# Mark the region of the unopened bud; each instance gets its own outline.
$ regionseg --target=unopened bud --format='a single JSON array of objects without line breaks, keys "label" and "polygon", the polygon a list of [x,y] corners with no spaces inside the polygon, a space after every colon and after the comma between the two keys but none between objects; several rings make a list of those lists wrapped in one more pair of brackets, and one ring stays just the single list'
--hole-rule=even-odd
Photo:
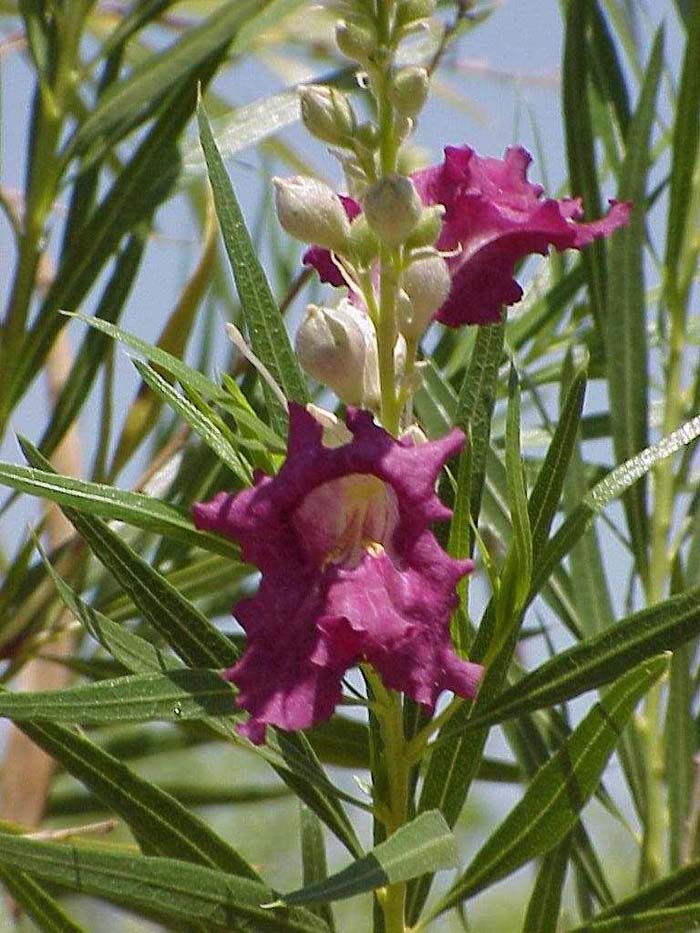
[{"label": "unopened bud", "polygon": [[371,323],[364,312],[356,308],[346,299],[341,302],[337,308],[326,308],[313,305],[308,305],[305,317],[296,335],[295,348],[302,366],[311,376],[332,389],[345,404],[359,405],[366,404],[367,391],[374,392],[374,384],[368,384],[368,379],[374,375],[369,369],[377,370],[376,341]]},{"label": "unopened bud", "polygon": [[345,56],[364,65],[369,63],[373,53],[377,48],[377,38],[371,29],[353,22],[347,22],[343,20],[339,20],[336,26],[335,36],[338,47]]},{"label": "unopened bud", "polygon": [[331,188],[318,180],[304,176],[296,176],[288,179],[274,178],[276,211],[281,225],[290,234],[303,242],[316,244],[342,254],[345,250],[350,233],[350,223],[342,203],[339,198]]},{"label": "unopened bud", "polygon": [[416,261],[410,265],[403,275],[403,290],[409,302],[402,301],[397,304],[397,314],[399,330],[409,339],[417,340],[427,328],[434,314],[444,302],[449,293],[451,281],[446,262],[441,256],[436,254]]},{"label": "unopened bud", "polygon": [[415,118],[421,111],[427,98],[429,87],[429,77],[426,69],[417,67],[408,67],[398,71],[393,80],[391,88],[391,99],[397,111],[404,117]]},{"label": "unopened bud", "polygon": [[364,214],[360,214],[353,221],[351,225],[349,245],[349,252],[353,262],[362,267],[368,267],[377,256],[379,252],[379,245],[377,237],[370,228]]},{"label": "unopened bud", "polygon": [[390,246],[397,246],[403,243],[412,233],[421,217],[422,206],[412,181],[408,178],[397,174],[392,174],[379,179],[367,192],[364,199],[364,210],[370,227],[384,243]]},{"label": "unopened bud", "polygon": [[422,215],[417,225],[406,242],[406,247],[410,249],[418,249],[434,245],[440,234],[445,210],[444,205],[437,204],[423,209]]},{"label": "unopened bud", "polygon": [[396,20],[396,24],[399,28],[408,26],[418,21],[430,18],[434,14],[437,4],[437,0],[401,0],[397,9]]},{"label": "unopened bud", "polygon": [[352,140],[356,125],[355,116],[346,95],[337,89],[319,85],[309,85],[299,89],[302,120],[309,131],[320,140],[337,146],[348,147]]}]

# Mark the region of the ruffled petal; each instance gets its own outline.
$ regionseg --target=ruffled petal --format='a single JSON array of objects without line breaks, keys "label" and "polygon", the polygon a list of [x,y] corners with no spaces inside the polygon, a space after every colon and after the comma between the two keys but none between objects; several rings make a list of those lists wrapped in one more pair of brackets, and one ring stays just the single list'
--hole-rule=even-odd
[{"label": "ruffled petal", "polygon": [[251,716],[243,731],[253,742],[262,742],[266,723],[290,730],[305,728],[329,718],[340,699],[342,675],[362,659],[371,662],[389,685],[431,708],[441,690],[450,689],[472,698],[482,669],[457,658],[449,637],[450,614],[457,603],[456,582],[472,569],[472,562],[452,559],[440,547],[430,529],[433,522],[451,516],[435,494],[436,479],[445,462],[462,448],[465,436],[455,429],[442,439],[417,446],[407,439],[398,441],[375,424],[370,413],[349,409],[345,420],[353,440],[339,447],[324,447],[321,426],[304,408],[291,402],[287,458],[276,477],[257,476],[255,486],[233,495],[219,494],[210,502],[194,506],[195,525],[227,535],[240,542],[243,559],[257,566],[263,576],[256,596],[237,603],[233,612],[248,635],[246,652],[225,676],[239,687],[238,702]]},{"label": "ruffled petal", "polygon": [[[503,307],[516,303],[522,296],[522,289],[513,275],[516,264],[531,253],[546,254],[551,246],[560,251],[585,247],[598,237],[605,237],[629,222],[631,203],[611,201],[609,213],[598,221],[582,222],[581,200],[577,198],[543,199],[543,187],[526,179],[532,157],[523,147],[509,147],[501,159],[479,157],[470,146],[446,147],[444,162],[415,173],[411,177],[424,205],[442,204],[446,210],[436,247],[447,254],[452,283],[447,299],[433,317],[447,326],[456,327],[466,324],[487,324],[499,321]],[[315,267],[323,281],[339,287],[346,285],[327,251],[312,247],[305,255],[304,262]],[[357,202],[353,202],[353,210],[360,211]]]}]

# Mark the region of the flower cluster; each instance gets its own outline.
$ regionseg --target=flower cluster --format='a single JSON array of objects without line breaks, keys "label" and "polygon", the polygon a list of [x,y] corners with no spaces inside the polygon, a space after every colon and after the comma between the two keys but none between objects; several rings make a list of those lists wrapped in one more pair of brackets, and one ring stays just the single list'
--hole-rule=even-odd
[{"label": "flower cluster", "polygon": [[514,274],[517,263],[531,253],[581,248],[628,222],[631,205],[613,202],[605,218],[584,223],[580,199],[551,200],[526,177],[531,158],[522,147],[509,148],[502,160],[480,157],[468,146],[446,148],[444,163],[407,175],[400,172],[400,155],[427,98],[428,70],[399,64],[397,49],[406,36],[426,28],[436,0],[398,0],[391,4],[337,0],[344,18],[336,25],[337,46],[362,69],[362,85],[373,99],[378,124],[360,122],[348,96],[336,88],[306,86],[300,93],[301,117],[311,133],[331,147],[343,166],[348,194],[342,196],[315,178],[274,179],[277,216],[284,230],[309,246],[303,258],[325,283],[348,290],[334,308],[309,305],[294,342],[301,367],[348,406],[346,424],[322,431],[331,419],[290,404],[287,458],[276,477],[257,475],[254,487],[194,506],[196,526],[229,535],[241,544],[243,558],[262,572],[258,592],[233,608],[248,637],[245,654],[225,675],[239,687],[239,703],[250,715],[242,730],[254,743],[263,742],[267,724],[288,730],[308,728],[329,717],[340,700],[342,678],[354,664],[371,664],[388,688],[403,692],[430,710],[443,689],[473,699],[484,671],[456,654],[450,640],[450,618],[457,604],[457,584],[472,568],[471,561],[451,558],[432,535],[432,523],[451,517],[434,492],[444,463],[462,448],[465,436],[456,430],[429,444],[411,423],[411,398],[419,383],[421,339],[433,320],[450,326],[494,324],[523,294]]},{"label": "flower cluster", "polygon": [[[445,148],[445,162],[414,173],[411,177],[423,205],[444,207],[435,249],[446,257],[449,280],[449,292],[434,312],[434,319],[450,327],[474,324],[487,324],[499,321],[502,307],[516,303],[522,296],[522,289],[513,276],[515,265],[527,255],[534,253],[546,254],[551,245],[558,250],[581,249],[597,237],[606,236],[628,222],[631,206],[625,202],[612,202],[608,216],[598,221],[581,224],[582,210],[580,198],[556,200],[542,197],[543,187],[526,180],[531,157],[523,147],[508,148],[503,160],[479,157],[469,146]],[[304,263],[315,268],[323,282],[339,287],[348,284],[329,249],[316,245],[305,252]],[[349,220],[353,221],[363,212],[360,204],[352,198],[340,196],[339,200]]]},{"label": "flower cluster", "polygon": [[405,693],[431,709],[441,690],[473,698],[483,669],[458,657],[450,643],[449,618],[457,602],[456,583],[473,568],[470,560],[455,560],[442,551],[430,529],[433,522],[450,516],[433,491],[442,465],[464,445],[464,436],[456,429],[440,440],[416,446],[412,439],[396,440],[376,424],[368,411],[348,411],[349,441],[333,448],[324,444],[322,427],[306,409],[291,403],[287,458],[276,477],[258,476],[254,487],[234,495],[219,493],[211,502],[194,506],[196,527],[216,531],[240,541],[243,559],[259,568],[262,575],[257,595],[234,606],[234,612],[249,637],[245,654],[225,675],[240,688],[238,702],[251,716],[241,730],[255,743],[263,742],[266,723],[288,730],[308,728],[330,716],[341,697],[341,680],[348,668],[360,662],[369,662],[381,675],[386,686]]}]

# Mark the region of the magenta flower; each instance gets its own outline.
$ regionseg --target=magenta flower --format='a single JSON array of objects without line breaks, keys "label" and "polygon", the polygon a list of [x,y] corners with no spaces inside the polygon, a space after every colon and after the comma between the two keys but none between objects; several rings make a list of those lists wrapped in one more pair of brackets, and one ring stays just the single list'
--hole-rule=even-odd
[{"label": "magenta flower", "polygon": [[[556,200],[542,197],[542,186],[527,181],[527,172],[532,156],[522,147],[508,147],[503,160],[479,157],[469,146],[445,148],[445,162],[411,175],[424,206],[442,204],[445,208],[441,232],[436,245],[439,250],[455,255],[446,257],[452,281],[448,297],[435,314],[435,319],[448,326],[457,327],[466,324],[487,324],[499,321],[502,306],[516,303],[522,296],[522,289],[513,276],[515,263],[532,253],[546,254],[550,245],[558,250],[581,249],[597,237],[607,236],[628,221],[631,209],[629,202],[613,202],[606,217],[590,223],[581,223],[582,211],[580,198]],[[313,246],[304,256],[304,263],[315,267],[323,281],[339,287],[345,284],[327,250]],[[342,197],[346,212],[351,220],[362,210],[354,199]]]},{"label": "magenta flower", "polygon": [[464,435],[456,428],[441,440],[416,446],[409,440],[396,440],[374,423],[369,412],[349,410],[346,421],[353,440],[339,447],[325,447],[320,424],[303,408],[291,403],[287,459],[276,477],[257,475],[255,486],[233,495],[219,493],[212,501],[192,507],[197,528],[217,531],[240,541],[243,559],[261,570],[260,587],[255,597],[238,602],[233,611],[249,637],[243,657],[224,675],[239,687],[238,703],[251,715],[241,731],[257,744],[263,742],[266,723],[289,731],[308,728],[331,716],[341,697],[341,678],[357,662],[370,662],[388,687],[405,693],[432,710],[440,692],[446,689],[473,699],[482,673],[482,666],[461,660],[453,650],[449,633],[450,614],[457,604],[456,583],[473,568],[471,561],[452,559],[441,549],[430,529],[433,522],[451,516],[433,492],[442,465],[464,445]]}]

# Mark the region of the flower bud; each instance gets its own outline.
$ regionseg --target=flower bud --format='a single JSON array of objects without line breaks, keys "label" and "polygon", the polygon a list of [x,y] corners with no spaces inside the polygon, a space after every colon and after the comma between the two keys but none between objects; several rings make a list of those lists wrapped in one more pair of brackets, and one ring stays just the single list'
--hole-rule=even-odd
[{"label": "flower bud", "polygon": [[308,85],[299,90],[302,119],[308,131],[321,140],[337,146],[349,147],[356,127],[355,116],[346,95],[334,88],[320,85]]},{"label": "flower bud", "polygon": [[412,233],[421,217],[422,206],[412,181],[402,175],[392,174],[379,179],[367,192],[364,199],[364,208],[368,224],[381,240],[390,246],[397,246],[403,243]]},{"label": "flower bud", "polygon": [[398,301],[397,306],[398,327],[401,333],[409,339],[418,340],[428,326],[434,314],[447,298],[451,282],[446,262],[441,256],[436,254],[418,260],[411,264],[403,275],[403,291],[409,301]]},{"label": "flower bud", "polygon": [[398,113],[405,117],[413,119],[419,114],[423,107],[427,98],[429,87],[429,77],[426,69],[417,67],[408,67],[400,70],[394,77],[390,93],[391,99]]},{"label": "flower bud", "polygon": [[368,267],[377,256],[379,252],[379,244],[376,236],[369,227],[365,214],[360,214],[353,221],[351,225],[349,247],[351,260],[361,267]]},{"label": "flower bud", "polygon": [[443,218],[445,213],[445,207],[441,204],[436,204],[423,209],[422,215],[417,225],[406,242],[406,247],[410,249],[418,249],[434,245],[441,231]]},{"label": "flower bud", "polygon": [[401,0],[397,9],[396,20],[396,24],[399,28],[408,26],[418,21],[426,19],[430,17],[434,14],[437,4],[437,0]]},{"label": "flower bud", "polygon": [[296,335],[295,348],[302,366],[309,375],[331,388],[345,404],[359,405],[366,404],[366,394],[374,391],[371,368],[377,369],[376,342],[371,323],[364,313],[345,299],[334,309],[309,305],[304,319]]},{"label": "flower bud", "polygon": [[373,53],[377,47],[377,38],[371,29],[352,22],[347,22],[341,19],[336,26],[335,36],[338,47],[345,56],[364,65],[369,63]]},{"label": "flower bud", "polygon": [[281,226],[290,234],[303,242],[313,243],[342,254],[346,248],[350,232],[350,223],[341,201],[329,186],[313,178],[302,176],[296,176],[288,179],[274,178],[276,210]]}]

